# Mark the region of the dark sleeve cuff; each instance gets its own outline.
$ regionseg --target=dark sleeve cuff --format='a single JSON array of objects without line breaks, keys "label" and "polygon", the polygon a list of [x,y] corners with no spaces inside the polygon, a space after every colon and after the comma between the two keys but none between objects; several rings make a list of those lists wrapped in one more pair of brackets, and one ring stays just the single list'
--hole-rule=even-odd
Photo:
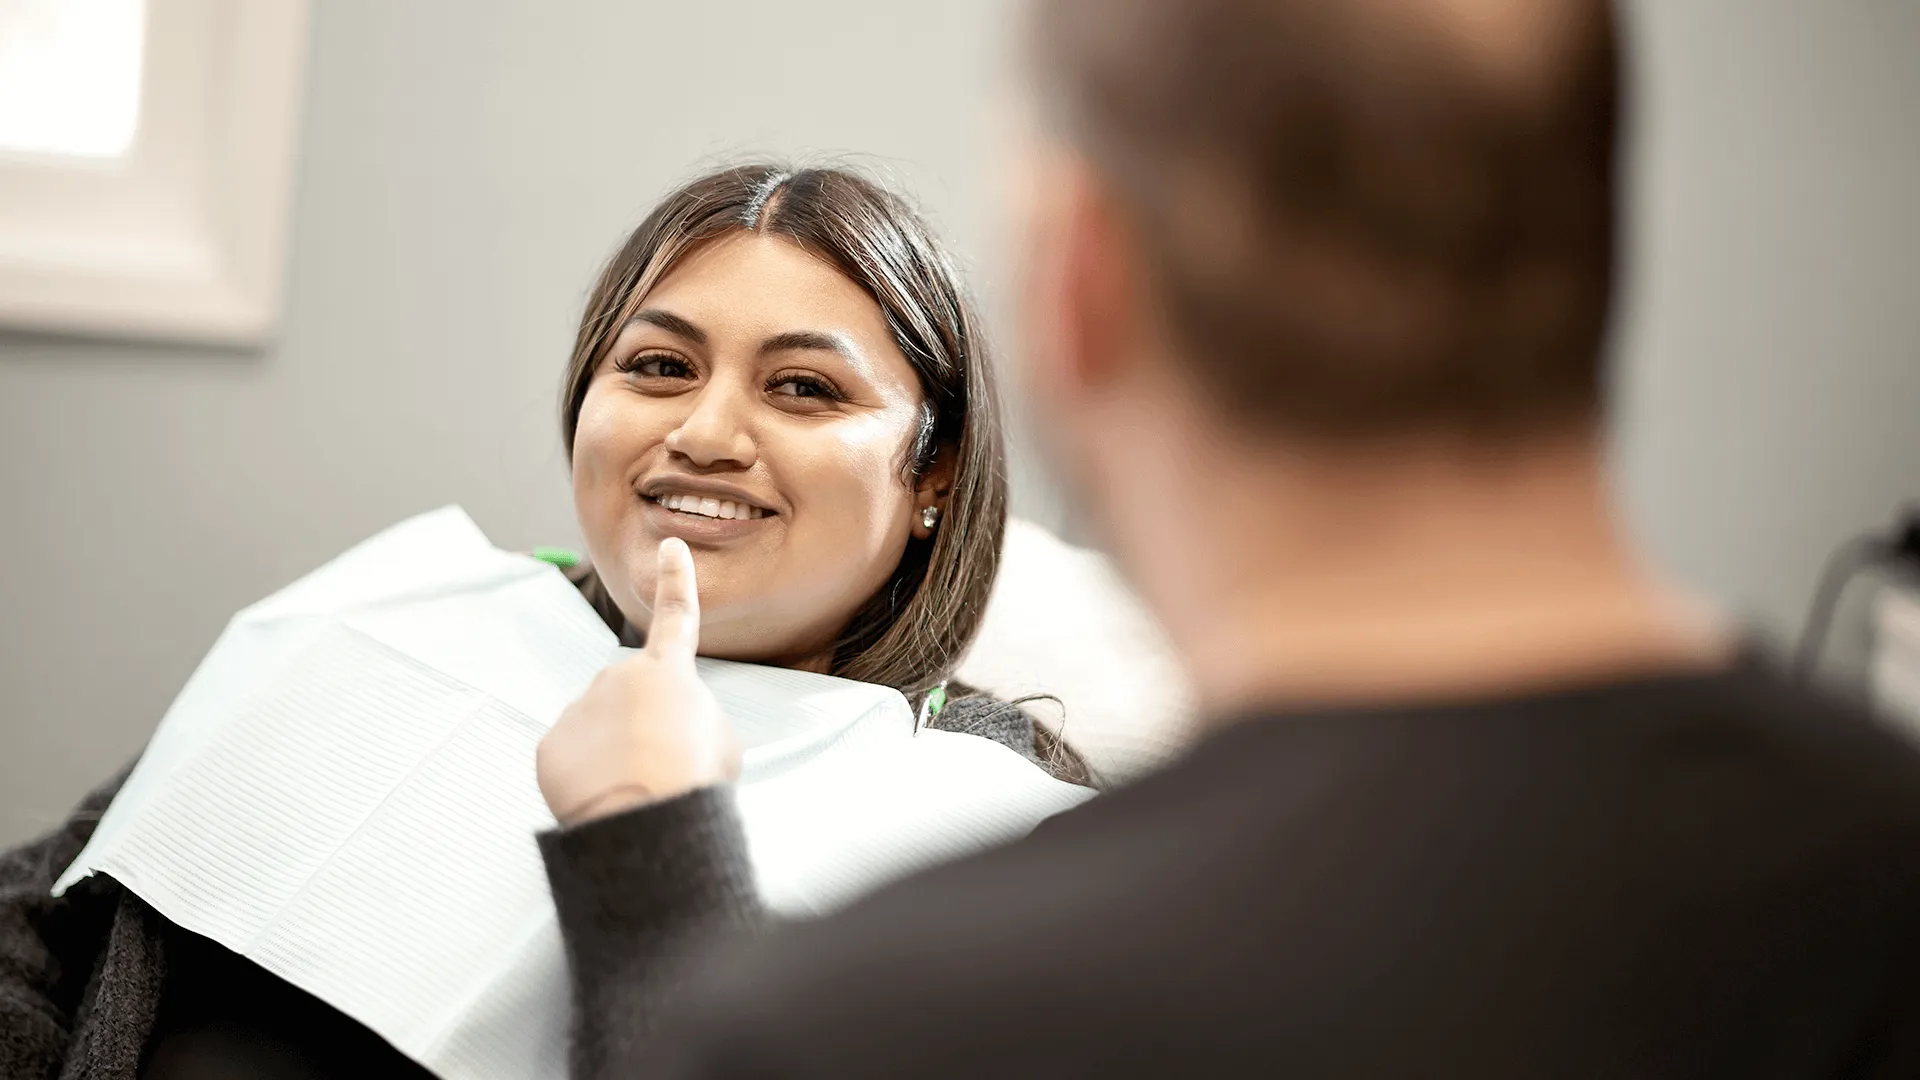
[{"label": "dark sleeve cuff", "polygon": [[636,1075],[664,1012],[684,995],[703,948],[718,947],[723,939],[757,934],[764,918],[731,788],[709,788],[574,827],[546,832],[539,837],[569,966],[573,1001],[571,1069],[574,1080]]},{"label": "dark sleeve cuff", "polygon": [[647,805],[570,828],[557,829],[540,835],[539,842],[563,933],[570,939],[591,937],[599,948],[660,937],[692,922],[726,919],[746,909],[757,912],[759,906],[745,838],[730,788],[704,788],[664,802]]}]

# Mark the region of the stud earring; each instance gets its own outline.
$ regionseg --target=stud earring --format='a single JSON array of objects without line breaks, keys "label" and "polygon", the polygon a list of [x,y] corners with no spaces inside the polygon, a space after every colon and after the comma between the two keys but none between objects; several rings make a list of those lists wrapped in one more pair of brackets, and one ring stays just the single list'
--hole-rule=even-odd
[{"label": "stud earring", "polygon": [[920,520],[923,527],[930,530],[936,526],[939,515],[939,508],[935,506],[928,506],[923,509]]}]

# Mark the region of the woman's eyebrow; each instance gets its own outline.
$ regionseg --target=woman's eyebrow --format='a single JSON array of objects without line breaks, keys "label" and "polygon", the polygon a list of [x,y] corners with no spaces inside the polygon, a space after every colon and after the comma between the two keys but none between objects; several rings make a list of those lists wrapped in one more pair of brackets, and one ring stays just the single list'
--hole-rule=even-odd
[{"label": "woman's eyebrow", "polygon": [[638,311],[628,321],[629,326],[638,323],[647,323],[689,340],[696,344],[705,345],[708,339],[706,333],[683,317],[664,310],[648,308]]},{"label": "woman's eyebrow", "polygon": [[763,355],[784,351],[801,350],[827,351],[838,354],[858,367],[865,367],[865,360],[858,349],[843,335],[818,331],[801,330],[781,333],[765,339],[758,350]]}]

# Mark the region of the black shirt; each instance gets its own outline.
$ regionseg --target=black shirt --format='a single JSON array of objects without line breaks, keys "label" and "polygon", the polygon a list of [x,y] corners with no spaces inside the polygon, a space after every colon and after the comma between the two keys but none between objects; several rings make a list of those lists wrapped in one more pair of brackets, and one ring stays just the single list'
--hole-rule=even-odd
[{"label": "black shirt", "polygon": [[170,924],[166,928],[166,972],[156,1024],[140,1074],[143,1080],[429,1080],[432,1074],[397,1051],[382,1038],[324,1002],[210,940]]},{"label": "black shirt", "polygon": [[1920,759],[1904,740],[1846,707],[1811,696],[1756,668],[1720,674],[1664,677],[1468,704],[1251,716],[1221,729],[1168,770],[1044,823],[1027,841],[911,879],[820,923],[791,928],[700,979],[692,1006],[657,1047],[660,1075],[723,1077],[1469,1076],[1474,1077],[1920,1077]]}]

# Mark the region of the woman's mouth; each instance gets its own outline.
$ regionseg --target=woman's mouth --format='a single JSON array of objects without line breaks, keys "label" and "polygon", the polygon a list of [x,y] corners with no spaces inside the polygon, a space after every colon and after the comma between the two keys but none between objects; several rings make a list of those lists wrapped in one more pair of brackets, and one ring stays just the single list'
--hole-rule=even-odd
[{"label": "woman's mouth", "polygon": [[707,483],[697,478],[661,475],[635,486],[642,504],[642,516],[652,534],[657,538],[678,537],[700,548],[721,547],[753,537],[764,537],[780,513],[766,506],[747,489],[720,482]]},{"label": "woman's mouth", "polygon": [[665,494],[648,500],[676,513],[723,520],[751,520],[768,516],[768,511],[742,502],[688,494]]}]

